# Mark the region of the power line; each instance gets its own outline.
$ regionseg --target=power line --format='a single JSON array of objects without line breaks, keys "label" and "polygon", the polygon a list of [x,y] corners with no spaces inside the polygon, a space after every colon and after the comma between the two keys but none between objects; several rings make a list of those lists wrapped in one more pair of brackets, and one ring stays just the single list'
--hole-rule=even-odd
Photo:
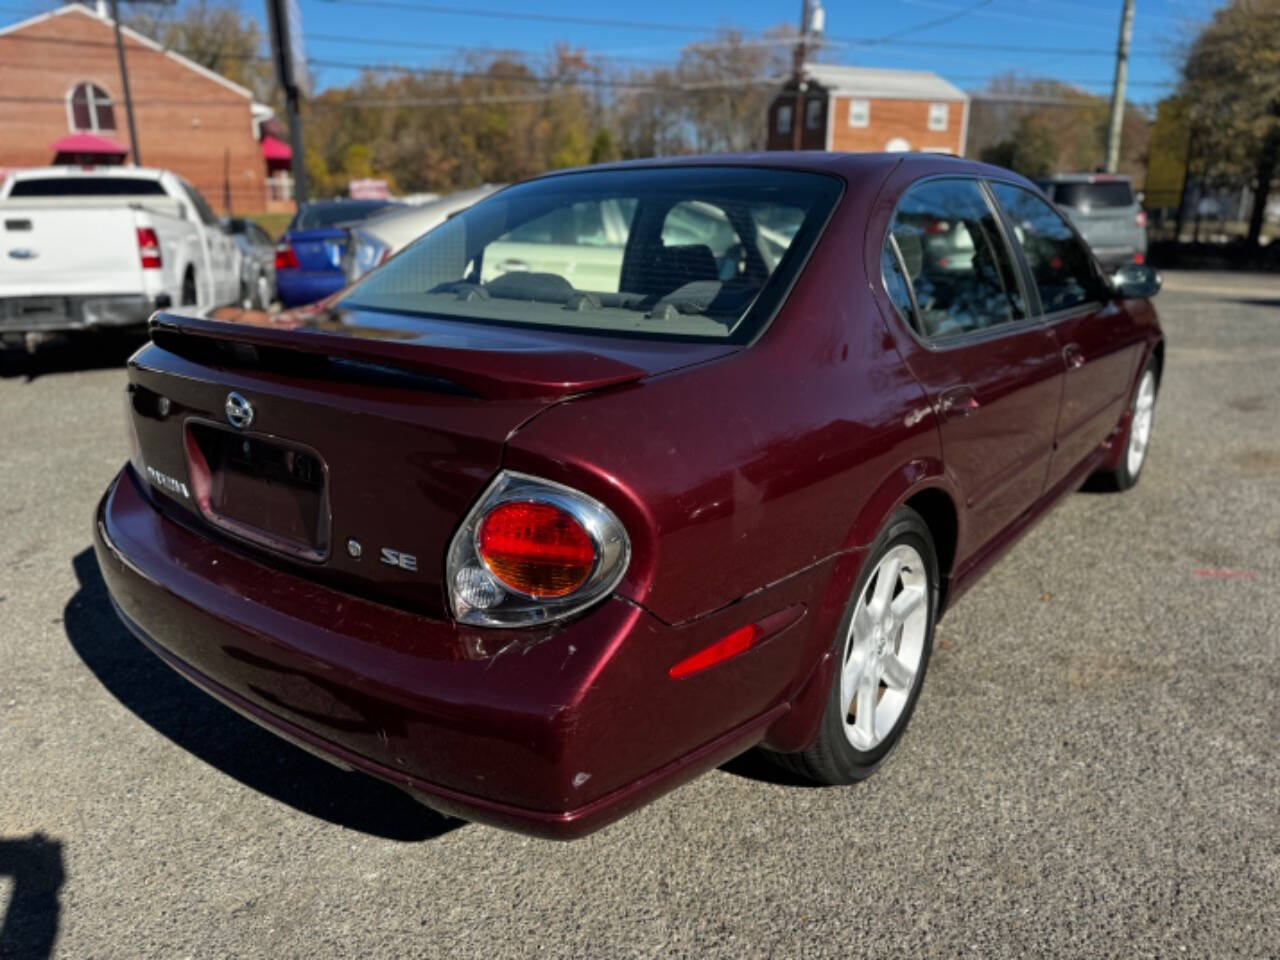
[{"label": "power line", "polygon": [[961,9],[937,18],[900,29],[872,42],[885,42],[903,37],[907,35],[950,23],[974,13],[990,4],[993,0],[977,0],[977,2]]}]

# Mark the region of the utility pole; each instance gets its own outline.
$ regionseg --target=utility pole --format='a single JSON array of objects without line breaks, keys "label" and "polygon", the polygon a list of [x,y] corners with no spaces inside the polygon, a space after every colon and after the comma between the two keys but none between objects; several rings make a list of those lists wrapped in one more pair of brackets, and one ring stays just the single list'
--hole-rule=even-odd
[{"label": "utility pole", "polygon": [[308,92],[308,84],[301,18],[297,0],[267,0],[267,6],[271,46],[278,80],[285,94],[289,129],[296,204],[300,207],[308,201],[308,189],[299,105],[301,94]]},{"label": "utility pole", "polygon": [[802,148],[802,125],[806,83],[804,79],[804,65],[806,57],[806,44],[808,33],[810,14],[810,0],[802,0],[799,36],[793,52],[793,83],[795,88],[792,121],[792,149],[798,151]]},{"label": "utility pole", "polygon": [[141,166],[141,161],[130,89],[120,25],[119,6],[119,0],[111,0],[111,10],[114,27],[114,32],[123,92],[130,138],[130,144],[133,161],[136,166]]},{"label": "utility pole", "polygon": [[1135,0],[1124,0],[1124,4],[1118,42],[1107,140],[1105,170],[1109,173],[1115,173],[1118,168],[1123,123],[1128,63],[1134,14]]}]

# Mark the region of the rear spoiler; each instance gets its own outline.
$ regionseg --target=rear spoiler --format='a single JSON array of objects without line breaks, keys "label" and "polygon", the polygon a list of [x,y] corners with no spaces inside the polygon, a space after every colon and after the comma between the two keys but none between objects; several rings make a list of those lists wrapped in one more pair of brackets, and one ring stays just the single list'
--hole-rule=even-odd
[{"label": "rear spoiler", "polygon": [[149,329],[153,343],[181,354],[223,344],[233,347],[225,356],[259,366],[257,352],[272,355],[295,354],[362,365],[444,381],[487,399],[556,399],[638,380],[647,374],[643,369],[592,352],[539,344],[497,340],[494,348],[432,344],[430,336],[397,338],[380,329],[375,336],[361,336],[358,327],[347,333],[333,333],[311,327],[291,329],[241,322],[193,318],[158,312],[151,318]]}]

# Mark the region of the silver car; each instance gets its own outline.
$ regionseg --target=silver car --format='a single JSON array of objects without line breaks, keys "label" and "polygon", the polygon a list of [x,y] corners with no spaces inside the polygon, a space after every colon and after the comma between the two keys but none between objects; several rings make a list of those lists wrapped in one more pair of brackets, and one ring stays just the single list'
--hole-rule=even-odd
[{"label": "silver car", "polygon": [[251,220],[235,217],[226,217],[222,222],[224,230],[241,250],[242,256],[240,291],[240,303],[246,309],[267,309],[276,298],[276,286],[274,260],[275,252],[275,243],[263,228]]},{"label": "silver car", "polygon": [[1127,175],[1082,174],[1062,174],[1036,181],[1046,194],[1074,224],[1104,267],[1113,270],[1128,264],[1144,264],[1147,251],[1147,217]]}]

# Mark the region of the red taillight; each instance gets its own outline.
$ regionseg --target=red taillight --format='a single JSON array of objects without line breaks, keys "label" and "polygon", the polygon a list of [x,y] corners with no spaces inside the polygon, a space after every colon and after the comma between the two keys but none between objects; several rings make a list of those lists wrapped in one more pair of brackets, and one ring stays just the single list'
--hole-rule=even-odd
[{"label": "red taillight", "polygon": [[1145,262],[1145,256],[1142,252],[1138,252],[1134,254],[1133,261],[1135,265],[1143,265]]},{"label": "red taillight", "polygon": [[669,677],[680,678],[698,672],[744,652],[757,642],[762,634],[761,628],[757,625],[750,625],[736,630],[709,646],[672,666],[669,670]]},{"label": "red taillight", "polygon": [[300,266],[299,261],[293,248],[288,243],[283,243],[276,247],[275,256],[275,269],[296,269]]},{"label": "red taillight", "polygon": [[162,267],[161,253],[157,233],[153,228],[140,227],[136,229],[136,235],[142,269],[158,269]]},{"label": "red taillight", "polygon": [[592,573],[596,560],[595,545],[585,529],[571,513],[551,503],[521,501],[502,503],[483,517],[476,534],[476,552],[490,572],[506,587],[533,598],[553,598],[567,596],[585,584]]},{"label": "red taillight", "polygon": [[1145,228],[1147,225],[1147,216],[1144,210],[1138,210],[1135,215],[1135,225],[1140,228]]},{"label": "red taillight", "polygon": [[925,225],[924,232],[930,235],[936,235],[946,233],[950,228],[949,222],[937,220],[932,220]]}]

